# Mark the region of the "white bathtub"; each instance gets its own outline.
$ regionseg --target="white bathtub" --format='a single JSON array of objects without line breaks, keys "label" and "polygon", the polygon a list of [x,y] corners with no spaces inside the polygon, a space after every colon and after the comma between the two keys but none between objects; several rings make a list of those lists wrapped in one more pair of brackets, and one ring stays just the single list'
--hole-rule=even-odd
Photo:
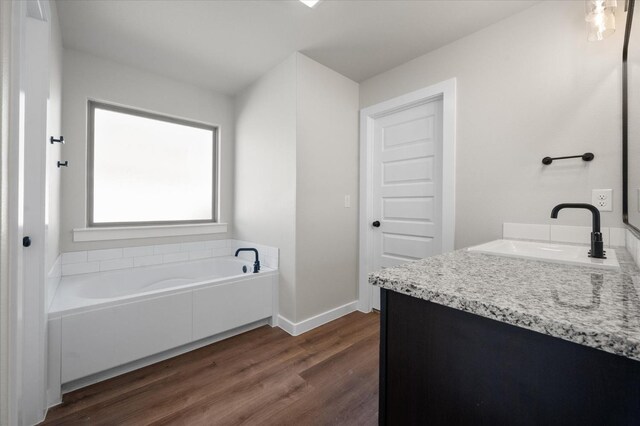
[{"label": "white bathtub", "polygon": [[[223,282],[240,278],[248,278],[257,275],[263,275],[274,270],[263,266],[259,274],[253,274],[253,263],[234,257],[219,257],[187,262],[158,265],[95,273],[67,276],[62,278],[49,311],[49,319],[60,315],[80,312],[94,308],[98,305],[105,305],[124,300],[131,301],[138,298],[160,293]],[[242,272],[245,267],[247,272]]]},{"label": "white bathtub", "polygon": [[58,386],[114,369],[151,356],[229,332],[260,321],[276,324],[278,271],[263,266],[259,273],[253,274],[253,263],[233,257],[219,257],[181,263],[167,264],[63,277],[57,290],[49,312],[49,367],[52,372],[50,379],[50,391]]}]

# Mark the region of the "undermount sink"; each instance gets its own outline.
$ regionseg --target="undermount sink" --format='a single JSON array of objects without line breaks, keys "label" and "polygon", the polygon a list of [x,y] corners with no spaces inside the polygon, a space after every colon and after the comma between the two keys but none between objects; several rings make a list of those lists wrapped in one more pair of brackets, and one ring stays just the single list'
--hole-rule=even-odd
[{"label": "undermount sink", "polygon": [[579,246],[565,245],[541,242],[537,242],[510,240],[496,240],[491,242],[468,248],[469,251],[501,256],[539,260],[558,263],[589,266],[616,270],[620,268],[614,248],[606,250],[606,259],[597,259],[588,257],[589,246]]}]

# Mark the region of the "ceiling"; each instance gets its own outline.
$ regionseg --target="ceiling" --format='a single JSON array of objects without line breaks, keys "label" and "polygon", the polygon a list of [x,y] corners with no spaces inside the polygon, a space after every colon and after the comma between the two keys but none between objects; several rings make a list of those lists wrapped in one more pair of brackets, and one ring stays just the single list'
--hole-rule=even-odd
[{"label": "ceiling", "polygon": [[312,10],[298,1],[261,1],[121,0],[95,0],[91,1],[57,0],[64,46],[209,88],[222,93],[233,94],[248,85],[294,52],[298,51],[358,82],[392,68],[530,7],[537,1],[498,0],[494,1],[414,1],[392,0],[370,1],[324,0]]}]

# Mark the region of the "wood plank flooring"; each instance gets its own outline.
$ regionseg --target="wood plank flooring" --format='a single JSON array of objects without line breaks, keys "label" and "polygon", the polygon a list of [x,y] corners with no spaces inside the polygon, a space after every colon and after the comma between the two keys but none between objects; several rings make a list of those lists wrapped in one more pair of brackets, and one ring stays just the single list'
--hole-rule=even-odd
[{"label": "wood plank flooring", "polygon": [[379,314],[355,312],[297,337],[292,337],[280,329],[265,326],[240,335],[76,391],[66,394],[61,405],[50,410],[43,425],[326,425],[377,425],[378,404]]}]

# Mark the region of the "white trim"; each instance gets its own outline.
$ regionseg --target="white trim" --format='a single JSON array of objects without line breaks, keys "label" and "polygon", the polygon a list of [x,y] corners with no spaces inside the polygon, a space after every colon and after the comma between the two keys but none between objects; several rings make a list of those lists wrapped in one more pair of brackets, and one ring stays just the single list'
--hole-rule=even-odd
[{"label": "white trim", "polygon": [[[47,141],[47,104],[50,86],[49,73],[49,63],[50,23],[42,18],[50,15],[48,2],[40,2],[38,18],[27,17],[25,21],[25,43],[22,49],[22,61],[24,68],[21,72],[21,94],[24,98],[23,127],[20,131],[24,133],[24,161],[23,165],[24,187],[24,234],[30,236],[32,240],[31,246],[23,251],[24,278],[22,288],[22,304],[23,328],[22,381],[20,390],[21,410],[21,423],[34,424],[43,420],[46,414],[47,352],[46,317],[46,279],[45,260],[47,231],[46,226],[46,146],[42,141]],[[41,10],[46,11],[43,16]]]},{"label": "white trim", "polygon": [[[9,291],[10,302],[9,323],[9,399],[7,411],[9,424],[36,424],[43,420],[46,412],[46,342],[44,244],[46,238],[45,219],[45,165],[46,148],[42,141],[46,141],[46,101],[49,89],[49,81],[46,75],[35,80],[29,71],[35,69],[46,70],[48,66],[48,46],[50,26],[46,19],[51,16],[48,0],[30,0],[30,2],[12,2],[11,19],[11,41],[9,111],[9,171],[8,188],[9,210]],[[27,231],[34,241],[30,249],[25,250],[20,242]],[[38,16],[34,18],[28,17],[27,6]],[[26,167],[29,171],[29,181],[24,180]]]},{"label": "white trim", "polygon": [[272,283],[273,285],[272,290],[272,316],[269,322],[271,327],[277,327],[280,325],[279,322],[279,280],[280,274],[278,270],[278,273],[273,276]]},{"label": "white trim", "polygon": [[374,220],[371,216],[373,197],[372,177],[373,129],[374,119],[400,109],[423,103],[437,97],[442,97],[443,107],[443,117],[442,158],[443,162],[442,191],[442,253],[454,250],[455,232],[455,168],[456,114],[456,79],[453,78],[428,87],[365,108],[360,111],[360,166],[359,261],[359,289],[358,310],[364,312],[371,312],[372,289],[368,282],[368,273],[372,251],[369,243],[370,235],[369,223]]},{"label": "white trim", "polygon": [[298,334],[295,334],[296,324],[281,315],[278,315],[278,319],[277,326],[289,334],[293,336],[295,336]]},{"label": "white trim", "polygon": [[0,160],[0,424],[10,424],[12,416],[16,409],[9,396],[12,385],[9,375],[13,365],[10,360],[11,348],[10,328],[13,324],[12,311],[10,297],[9,250],[10,246],[9,233],[9,212],[10,208],[8,203],[9,191],[9,151],[10,139],[9,135],[10,111],[11,64],[12,16],[12,3],[2,1],[0,5]]},{"label": "white trim", "polygon": [[73,229],[73,242],[99,241],[131,239],[196,235],[226,233],[228,228],[227,223],[207,223],[203,224],[166,225],[148,226],[141,226],[81,228]]},{"label": "white trim", "polygon": [[17,424],[21,414],[21,407],[19,393],[22,381],[22,362],[23,346],[22,342],[23,326],[23,319],[21,315],[22,267],[22,250],[18,242],[23,234],[22,214],[23,206],[23,183],[20,178],[22,162],[22,152],[23,147],[20,117],[21,112],[20,87],[22,53],[21,49],[24,44],[24,30],[26,15],[26,4],[22,2],[11,2],[11,22],[9,76],[9,122],[8,126],[9,138],[8,154],[9,158],[8,163],[13,166],[8,168],[8,225],[9,285],[8,294],[9,298],[8,341],[8,406],[7,413],[9,425]]},{"label": "white trim", "polygon": [[278,326],[292,336],[298,336],[320,326],[353,312],[357,310],[358,301],[354,301],[327,311],[297,323],[295,323],[280,315],[279,314]]}]

